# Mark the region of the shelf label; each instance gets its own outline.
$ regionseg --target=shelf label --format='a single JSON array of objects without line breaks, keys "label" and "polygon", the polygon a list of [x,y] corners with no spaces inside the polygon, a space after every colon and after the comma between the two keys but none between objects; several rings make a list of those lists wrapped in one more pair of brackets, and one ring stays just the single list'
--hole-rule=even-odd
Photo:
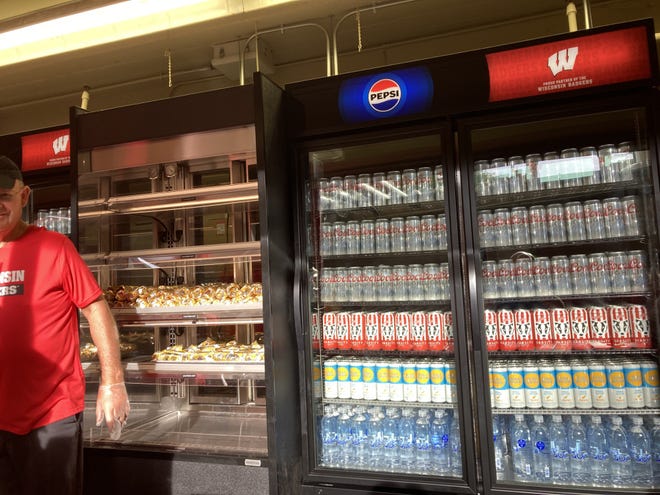
[{"label": "shelf label", "polygon": [[244,461],[244,465],[246,466],[255,467],[261,467],[261,461],[257,459],[245,459]]}]

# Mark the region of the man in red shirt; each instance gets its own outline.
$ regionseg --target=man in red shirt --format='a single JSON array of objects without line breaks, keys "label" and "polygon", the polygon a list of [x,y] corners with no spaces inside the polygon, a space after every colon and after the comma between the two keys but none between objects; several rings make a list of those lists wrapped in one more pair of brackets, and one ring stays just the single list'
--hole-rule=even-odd
[{"label": "man in red shirt", "polygon": [[53,493],[64,495],[82,493],[82,413],[84,409],[85,379],[80,362],[77,313],[78,307],[89,322],[92,339],[97,347],[101,373],[95,420],[99,426],[104,419],[111,433],[119,434],[130,410],[121,367],[117,326],[97,282],[69,239],[64,235],[26,224],[21,217],[30,193],[17,166],[6,157],[0,157],[0,493],[22,495]]}]

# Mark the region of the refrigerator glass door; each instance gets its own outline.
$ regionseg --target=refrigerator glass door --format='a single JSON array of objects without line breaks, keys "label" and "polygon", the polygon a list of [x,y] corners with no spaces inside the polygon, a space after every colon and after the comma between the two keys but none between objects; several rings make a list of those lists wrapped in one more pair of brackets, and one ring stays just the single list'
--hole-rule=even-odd
[{"label": "refrigerator glass door", "polygon": [[496,481],[579,487],[650,487],[652,483],[652,437],[660,438],[660,400],[656,352],[657,340],[657,209],[654,186],[657,177],[645,133],[648,124],[645,109],[637,108],[584,115],[569,115],[547,120],[523,120],[506,125],[475,127],[470,134],[472,155],[472,192],[476,208],[475,243],[478,247],[477,276],[480,283],[482,342],[487,348],[492,428],[491,472]]},{"label": "refrigerator glass door", "polygon": [[446,197],[446,169],[442,159],[448,155],[439,135],[421,135],[308,151],[309,172],[306,187],[306,259],[307,303],[303,310],[313,337],[307,342],[312,381],[308,386],[311,397],[311,464],[338,471],[351,470],[432,475],[463,478],[463,467],[454,347],[450,273],[452,269],[448,248],[456,240],[448,239]]}]

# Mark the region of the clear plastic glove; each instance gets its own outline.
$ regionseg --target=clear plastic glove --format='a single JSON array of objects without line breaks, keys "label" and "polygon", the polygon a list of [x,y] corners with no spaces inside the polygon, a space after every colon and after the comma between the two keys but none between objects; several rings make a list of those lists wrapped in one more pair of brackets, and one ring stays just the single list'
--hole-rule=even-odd
[{"label": "clear plastic glove", "polygon": [[99,386],[96,407],[96,426],[101,426],[104,420],[109,430],[111,439],[116,440],[120,439],[121,432],[127,420],[130,410],[130,406],[125,385],[123,382]]}]

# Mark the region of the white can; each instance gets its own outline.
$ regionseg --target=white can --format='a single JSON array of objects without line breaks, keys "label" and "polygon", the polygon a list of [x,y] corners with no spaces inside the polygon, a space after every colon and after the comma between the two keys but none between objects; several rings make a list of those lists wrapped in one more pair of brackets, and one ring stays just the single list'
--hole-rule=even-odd
[{"label": "white can", "polygon": [[541,395],[542,407],[546,409],[554,409],[559,408],[557,383],[556,379],[555,368],[552,362],[548,360],[544,360],[539,363],[539,380],[541,388]]},{"label": "white can", "polygon": [[403,375],[403,398],[405,402],[417,402],[417,370],[415,361],[411,360],[406,360],[402,363]]},{"label": "white can", "polygon": [[337,360],[337,379],[338,391],[337,398],[344,399],[351,399],[350,365],[350,361],[342,358]]},{"label": "white can", "polygon": [[625,388],[625,376],[622,364],[616,361],[607,361],[606,368],[608,379],[608,388],[610,407],[614,409],[623,409],[627,408],[627,396]]},{"label": "white can", "polygon": [[389,361],[385,360],[380,360],[375,363],[376,369],[376,391],[377,395],[376,399],[379,401],[389,401],[390,399],[389,365]]},{"label": "white can", "polygon": [[446,389],[447,385],[446,378],[446,362],[441,359],[437,359],[431,362],[430,367],[431,395],[431,401],[434,403],[445,403],[447,400],[447,393]]},{"label": "white can", "polygon": [[426,403],[431,402],[431,391],[430,368],[430,361],[426,359],[416,361],[416,374],[417,396],[417,401]]},{"label": "white can", "polygon": [[590,386],[589,371],[587,364],[580,360],[571,360],[570,362],[573,378],[574,391],[575,407],[579,409],[591,409],[593,406]]},{"label": "white can", "polygon": [[555,363],[555,367],[558,391],[558,397],[559,407],[563,409],[571,409],[575,408],[574,388],[572,372],[570,364],[568,362],[561,360],[557,360]]},{"label": "white can", "polygon": [[509,395],[510,395],[511,408],[523,408],[526,406],[524,385],[523,368],[520,362],[511,361],[508,366]]},{"label": "white can", "polygon": [[625,359],[622,364],[624,371],[627,404],[628,408],[643,408],[645,405],[643,389],[643,382],[640,364],[629,359]]}]

